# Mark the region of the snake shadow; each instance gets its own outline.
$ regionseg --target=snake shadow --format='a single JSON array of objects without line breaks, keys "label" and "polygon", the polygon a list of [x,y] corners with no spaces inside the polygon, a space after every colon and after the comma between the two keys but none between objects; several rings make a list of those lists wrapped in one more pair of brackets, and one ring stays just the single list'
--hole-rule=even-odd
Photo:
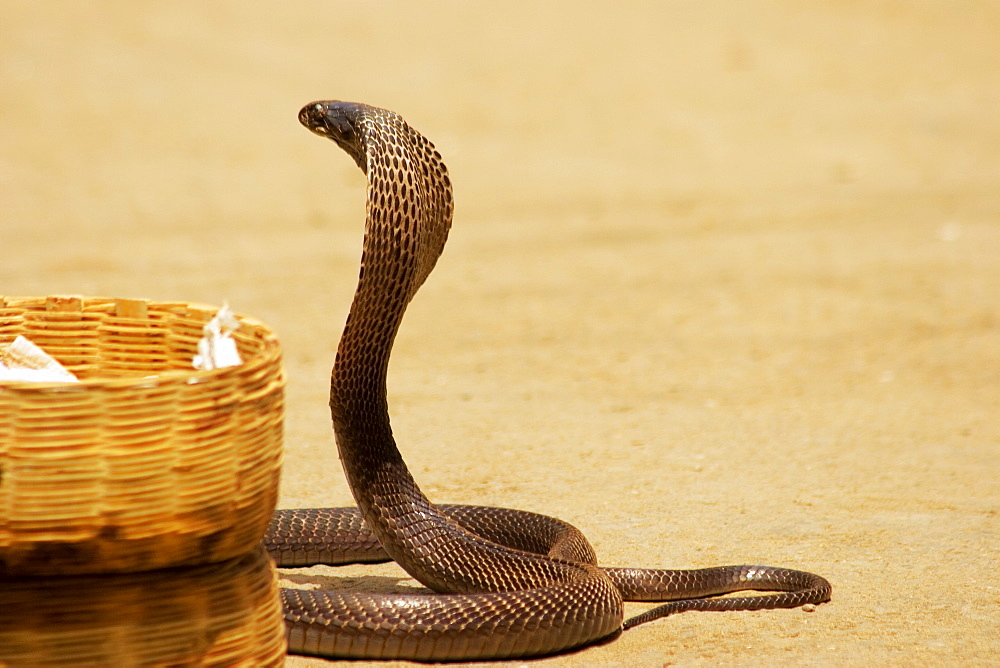
[{"label": "snake shadow", "polygon": [[316,573],[291,572],[280,570],[279,577],[282,581],[312,589],[327,590],[354,591],[387,594],[432,594],[432,591],[416,583],[406,573],[399,576],[371,575],[341,576]]}]

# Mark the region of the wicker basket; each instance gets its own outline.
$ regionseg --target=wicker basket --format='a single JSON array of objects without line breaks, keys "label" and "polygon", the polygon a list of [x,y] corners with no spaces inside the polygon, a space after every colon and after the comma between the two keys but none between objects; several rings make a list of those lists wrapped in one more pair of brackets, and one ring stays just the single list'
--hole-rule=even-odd
[{"label": "wicker basket", "polygon": [[245,666],[249,668],[283,665],[286,651],[285,628],[276,571],[266,552],[261,547],[245,556],[208,566],[140,573],[17,579],[0,583],[0,666]]},{"label": "wicker basket", "polygon": [[196,371],[190,366],[205,325],[217,308],[183,303],[75,297],[21,298],[0,296],[0,346],[23,334],[74,373],[82,383],[0,383],[0,575],[121,572],[217,562],[249,552],[261,540],[275,507],[282,454],[284,381],[278,339],[261,323],[243,316],[235,337],[243,364],[209,371]]}]

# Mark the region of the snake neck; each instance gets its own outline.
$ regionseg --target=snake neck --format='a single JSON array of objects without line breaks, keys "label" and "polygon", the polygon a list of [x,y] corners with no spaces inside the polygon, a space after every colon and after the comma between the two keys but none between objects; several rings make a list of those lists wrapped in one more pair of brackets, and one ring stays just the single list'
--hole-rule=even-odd
[{"label": "snake neck", "polygon": [[[339,452],[352,492],[365,520],[387,553],[418,581],[439,592],[511,591],[580,578],[606,578],[595,566],[548,559],[509,549],[468,532],[434,507],[414,482],[393,439],[386,398],[386,378],[391,347],[408,303],[432,269],[443,248],[452,221],[452,189],[444,165],[432,144],[393,113],[355,104],[337,108],[350,124],[351,137],[339,136],[368,177],[366,230],[359,281],[332,372],[330,406]],[[468,563],[482,566],[470,571]]]},{"label": "snake neck", "polygon": [[452,219],[451,186],[444,166],[432,145],[393,113],[371,108],[354,121],[360,132],[365,159],[358,162],[368,177],[365,237],[358,285],[339,346],[331,378],[330,406],[340,457],[353,494],[365,518],[392,557],[399,525],[415,512],[423,514],[436,512],[413,480],[393,439],[386,397],[386,377],[392,345],[408,303],[432,269],[444,246]]}]

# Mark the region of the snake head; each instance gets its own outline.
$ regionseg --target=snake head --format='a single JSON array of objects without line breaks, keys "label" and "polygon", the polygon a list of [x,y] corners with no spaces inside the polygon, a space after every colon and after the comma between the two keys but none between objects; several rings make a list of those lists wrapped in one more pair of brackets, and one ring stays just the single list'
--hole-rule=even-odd
[{"label": "snake head", "polygon": [[365,105],[348,102],[332,101],[317,101],[306,105],[299,111],[299,122],[314,133],[332,140],[353,158],[363,172],[367,173],[367,158],[360,126],[360,120],[365,110]]}]

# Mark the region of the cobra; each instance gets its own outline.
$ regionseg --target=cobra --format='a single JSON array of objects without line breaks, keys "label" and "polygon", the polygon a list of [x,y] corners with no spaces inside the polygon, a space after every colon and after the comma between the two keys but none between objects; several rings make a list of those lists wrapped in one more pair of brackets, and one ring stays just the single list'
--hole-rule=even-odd
[{"label": "cobra", "polygon": [[[447,240],[453,213],[452,187],[446,167],[434,145],[393,112],[358,103],[323,101],[305,105],[298,120],[313,133],[330,139],[348,153],[367,176],[366,224],[359,281],[339,345],[331,377],[330,406],[338,450],[357,508],[279,510],[274,517],[264,544],[280,567],[394,560],[433,594],[390,594],[282,589],[290,652],[344,658],[441,660],[514,658],[551,654],[611,638],[634,625],[683,610],[745,610],[792,607],[829,600],[831,587],[824,578],[806,572],[761,566],[733,566],[688,570],[600,568],[593,548],[579,530],[558,519],[517,510],[475,506],[436,506],[424,495],[412,477],[394,441],[387,408],[386,377],[391,348],[406,307],[433,268]],[[669,601],[623,623],[623,600]],[[781,593],[716,599],[719,594],[749,589]]]}]

